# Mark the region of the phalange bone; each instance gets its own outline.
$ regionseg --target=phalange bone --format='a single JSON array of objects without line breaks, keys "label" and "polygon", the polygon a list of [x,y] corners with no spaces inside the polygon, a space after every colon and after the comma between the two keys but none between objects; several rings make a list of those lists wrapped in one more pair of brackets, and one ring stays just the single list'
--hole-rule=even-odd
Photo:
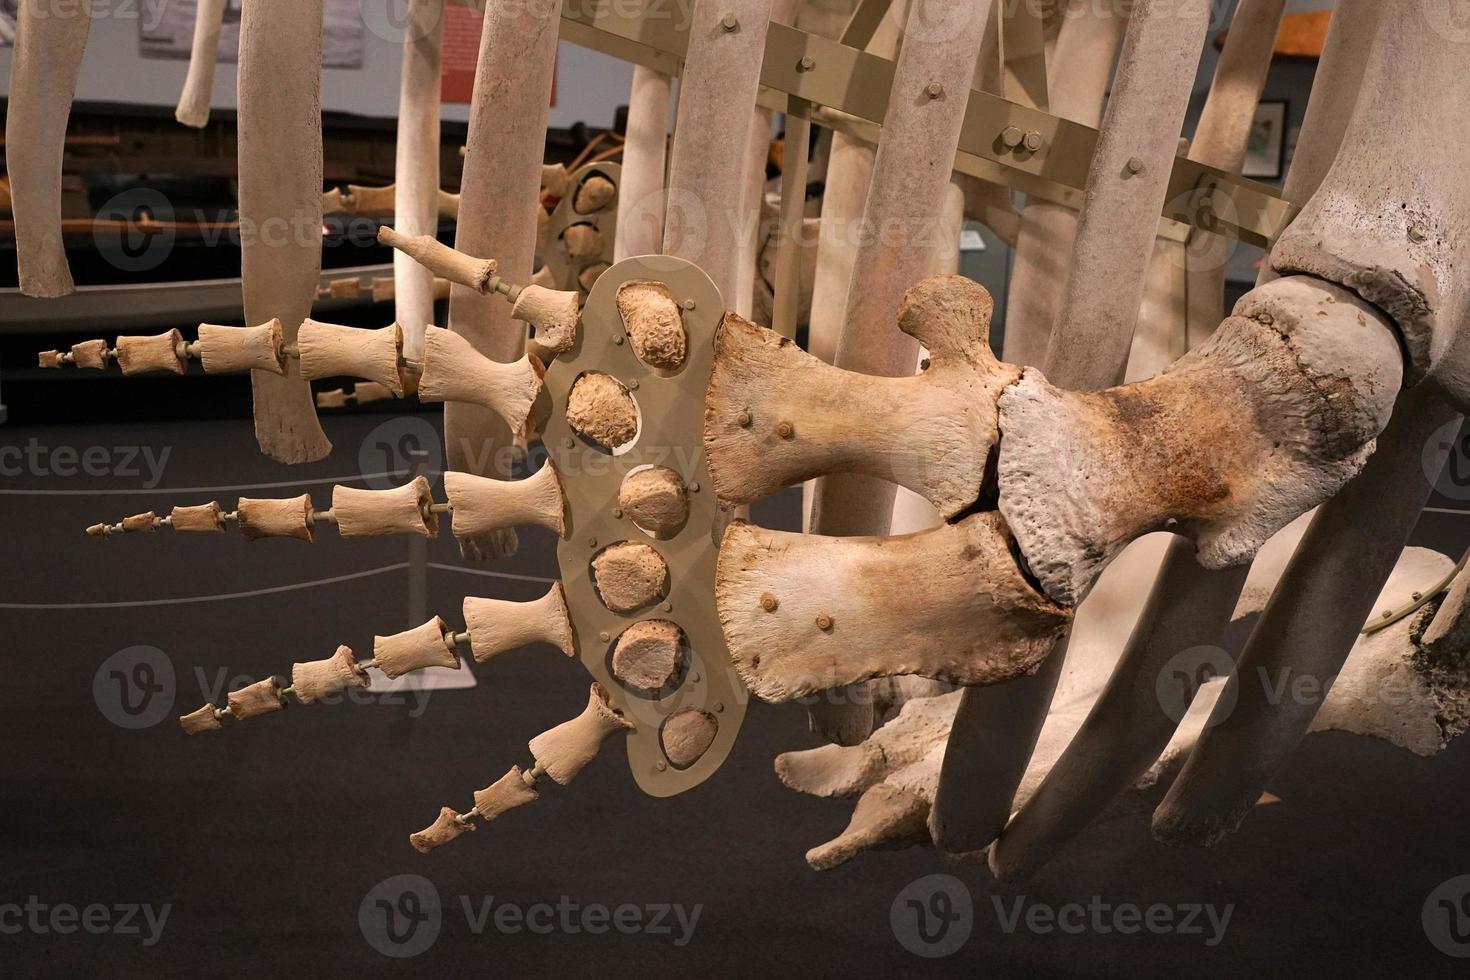
[{"label": "phalange bone", "polygon": [[39,352],[38,357],[38,367],[45,369],[59,369],[62,365],[61,356],[61,352],[54,349]]},{"label": "phalange bone", "polygon": [[86,341],[73,345],[70,352],[73,357],[77,368],[105,369],[108,349],[105,340],[97,339]]},{"label": "phalange bone", "polygon": [[273,676],[242,688],[227,695],[228,712],[237,720],[243,720],[279,711],[285,707],[285,699],[281,692],[279,681]]},{"label": "phalange bone", "polygon": [[569,657],[576,656],[575,642],[561,582],[553,582],[547,594],[528,603],[469,596],[464,598],[463,611],[474,659],[478,662],[487,662],[498,654],[536,642],[550,643]]},{"label": "phalange bone", "polygon": [[386,387],[398,398],[405,393],[400,371],[403,336],[401,328],[395,323],[379,329],[363,329],[306,319],[299,327],[297,343],[300,354],[300,369],[302,377],[312,380],[340,376],[368,379]]},{"label": "phalange bone", "polygon": [[374,640],[374,664],[390,679],[415,670],[435,666],[460,669],[460,660],[452,646],[451,632],[441,617],[435,616],[421,626],[389,636],[375,635]]},{"label": "phalange bone", "polygon": [[603,249],[603,238],[601,232],[593,224],[577,223],[566,227],[561,236],[562,242],[569,256],[574,260],[586,258],[600,254]]},{"label": "phalange bone", "polygon": [[630,281],[619,287],[616,296],[616,304],[636,355],[644,362],[658,369],[675,370],[684,364],[687,353],[687,336],[677,299],[666,284],[649,281]]},{"label": "phalange bone", "polygon": [[412,846],[421,853],[426,854],[466,833],[477,829],[474,824],[464,819],[461,814],[447,806],[443,806],[433,824],[423,830],[411,834],[409,839]]},{"label": "phalange bone", "polygon": [[217,64],[219,40],[222,24],[225,0],[198,0],[188,70],[175,115],[176,121],[193,128],[203,128],[209,120]]},{"label": "phalange bone", "polygon": [[313,541],[312,503],[308,493],[298,497],[285,499],[238,498],[237,507],[241,534],[248,540],[270,537],[290,537],[308,541]]},{"label": "phalange bone", "polygon": [[157,530],[158,520],[156,513],[148,512],[124,518],[121,523],[122,529],[125,533],[148,532],[153,532]]},{"label": "phalange bone", "polygon": [[538,765],[558,784],[566,785],[596,756],[603,742],[618,731],[633,731],[634,725],[611,707],[600,684],[592,683],[587,706],[580,715],[537,736],[529,742],[529,748]]},{"label": "phalange bone", "polygon": [[867,790],[860,799],[845,830],[837,837],[807,852],[806,861],[813,870],[829,870],[854,858],[862,851],[883,844],[903,845],[917,842],[927,837],[926,823],[930,805],[917,796],[882,782]]},{"label": "phalange bone", "polygon": [[1164,528],[1194,539],[1203,565],[1216,569],[1249,559],[1271,534],[1331,495],[1360,470],[1390,412],[1403,368],[1394,332],[1354,295],[1324,282],[1297,277],[1272,282],[1248,294],[1212,339],[1157,378],[1097,393],[1061,392],[1032,370],[1000,397],[1000,509],[1012,528],[1028,566],[1050,596],[1069,605],[1078,601],[1113,555],[1136,536]]},{"label": "phalange bone", "polygon": [[680,665],[683,634],[678,625],[666,620],[647,620],[630,625],[616,640],[611,659],[611,669],[614,676],[629,688],[651,693],[660,691],[674,678]]},{"label": "phalange bone", "polygon": [[629,474],[622,482],[619,489],[618,506],[635,525],[658,538],[670,537],[683,528],[689,516],[689,504],[687,487],[676,471],[667,467],[653,466]]},{"label": "phalange bone", "polygon": [[774,333],[727,314],[717,336],[715,364],[706,397],[705,440],[712,480],[721,499],[736,503],[752,502],[805,479],[834,472],[860,473],[892,481],[925,497],[948,519],[978,498],[990,451],[997,439],[996,397],[1021,377],[1020,369],[996,361],[986,343],[992,301],[982,286],[958,276],[925,279],[906,294],[899,327],[930,349],[931,367],[920,375],[890,378],[844,371],[825,364]]},{"label": "phalange bone", "polygon": [[283,349],[284,337],[280,320],[273,319],[258,326],[241,328],[208,324],[201,324],[198,329],[197,351],[206,373],[222,373],[261,370],[283,375],[286,370],[286,359]]},{"label": "phalange bone", "polygon": [[445,329],[431,326],[426,329],[424,349],[424,370],[419,381],[418,394],[423,401],[463,402],[483,406],[498,414],[513,431],[520,431],[525,425],[536,398],[542,389],[542,371],[539,363],[526,355],[511,363],[494,361],[478,353],[463,336]]},{"label": "phalange bone", "polygon": [[171,329],[158,335],[145,337],[123,336],[116,339],[116,356],[119,366],[125,375],[130,375],[152,371],[169,371],[179,374],[185,373],[188,359],[183,352],[184,342],[178,329]]},{"label": "phalange bone", "polygon": [[560,534],[564,531],[564,510],[562,489],[553,464],[548,460],[537,473],[523,480],[500,480],[454,471],[444,473],[444,490],[453,509],[452,526],[456,538],[473,538],[494,530],[509,528],[523,524],[536,524]]},{"label": "phalange bone", "polygon": [[480,259],[440,243],[431,235],[404,235],[384,225],[378,229],[378,241],[403,252],[436,275],[483,293],[489,292],[495,282],[498,263],[493,259]]},{"label": "phalange bone", "polygon": [[539,793],[526,780],[520,766],[513,766],[507,773],[494,783],[474,793],[474,812],[487,822],[514,808],[534,801],[539,798]]},{"label": "phalange bone", "polygon": [[225,522],[220,504],[216,500],[205,504],[190,506],[176,506],[171,509],[169,519],[174,530],[185,532],[224,532]]},{"label": "phalange bone", "polygon": [[369,682],[364,669],[358,664],[350,648],[340,644],[331,657],[317,661],[293,663],[291,671],[291,690],[303,704],[309,704],[319,699],[333,695],[349,687],[367,687]]},{"label": "phalange bone", "polygon": [[179,717],[180,725],[188,736],[213,731],[219,731],[223,727],[218,715],[219,710],[212,704],[207,704],[198,709]]},{"label": "phalange bone", "polygon": [[674,713],[664,723],[660,731],[661,745],[666,756],[676,768],[687,768],[697,762],[709,748],[718,732],[718,720],[712,715],[690,707]]},{"label": "phalange bone", "polygon": [[570,350],[576,341],[581,322],[581,307],[577,292],[548,289],[535,285],[528,285],[521,289],[515,300],[512,315],[515,319],[532,324],[536,327],[535,340],[548,350],[559,354]]},{"label": "phalange bone", "polygon": [[914,673],[961,684],[990,684],[1029,673],[1041,663],[1071,619],[1071,613],[1035,590],[1016,567],[1010,535],[998,513],[984,511],[958,523],[891,538],[837,538],[772,531],[737,520],[726,530],[716,570],[716,604],[734,666],[751,691],[765,700],[779,701],[874,677]]},{"label": "phalange bone", "polygon": [[604,176],[594,173],[582,182],[573,198],[573,208],[577,214],[587,214],[600,211],[606,207],[616,193],[616,186]]},{"label": "phalange bone", "polygon": [[398,487],[380,490],[355,488],[338,485],[333,487],[331,511],[341,537],[363,537],[410,533],[436,538],[438,530],[438,516],[428,508],[434,503],[427,478],[421,474],[411,482]]},{"label": "phalange bone", "polygon": [[19,285],[24,295],[49,298],[70,294],[75,289],[63,242],[61,195],[63,157],[68,119],[93,15],[92,3],[79,3],[63,12],[44,0],[25,0],[17,9],[5,137],[7,168],[14,217]]},{"label": "phalange bone", "polygon": [[566,417],[569,425],[577,432],[598,445],[610,450],[621,446],[633,440],[638,432],[638,413],[636,404],[625,386],[611,375],[601,372],[586,372],[575,380],[568,398]]},{"label": "phalange bone", "polygon": [[614,544],[594,556],[591,565],[593,582],[602,601],[611,610],[622,613],[633,611],[658,601],[667,593],[668,567],[664,559],[655,549],[644,543],[627,541]]}]

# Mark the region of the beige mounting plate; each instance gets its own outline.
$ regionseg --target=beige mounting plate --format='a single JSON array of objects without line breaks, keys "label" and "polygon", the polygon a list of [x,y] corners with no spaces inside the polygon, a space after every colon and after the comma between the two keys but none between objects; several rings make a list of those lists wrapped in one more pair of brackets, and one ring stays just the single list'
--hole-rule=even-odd
[{"label": "beige mounting plate", "polygon": [[[586,267],[604,262],[611,264],[614,256],[621,166],[611,162],[596,162],[582,165],[569,176],[568,191],[550,215],[549,228],[550,242],[545,260],[555,282],[554,288],[585,293],[578,277]],[[569,226],[581,223],[591,224],[601,233],[603,244],[602,253],[590,259],[574,261],[567,252],[561,237]],[[583,182],[593,175],[602,175],[613,184],[616,192],[601,210],[584,214],[575,211],[574,204],[576,195]]]},{"label": "beige mounting plate", "polygon": [[[713,361],[715,333],[725,312],[722,296],[704,271],[685,261],[664,255],[626,258],[602,274],[586,300],[578,342],[549,365],[544,379],[551,404],[543,441],[561,479],[567,510],[567,528],[558,547],[558,562],[580,658],[607,693],[611,704],[637,727],[627,735],[627,754],[635,782],[652,797],[672,796],[699,785],[719,768],[733,746],[747,708],[748,694],[730,662],[714,602],[714,578],[719,542],[729,515],[718,507],[706,463],[703,445],[703,406]],[[632,350],[615,303],[619,286],[636,280],[664,282],[682,304],[689,351],[683,369],[666,378],[642,362]],[[620,632],[637,621],[664,618],[679,624],[687,639],[687,664],[679,686],[656,699],[630,691],[611,674],[609,654]],[[601,549],[622,540],[650,544],[664,557],[670,571],[666,602],[629,614],[614,613],[602,603],[591,580],[590,561]],[[576,435],[564,417],[571,386],[582,373],[592,371],[607,372],[628,387],[640,410],[639,434],[632,443],[612,455]],[[623,476],[650,464],[677,470],[689,489],[689,518],[682,531],[666,540],[656,540],[614,513]],[[672,713],[685,707],[705,711],[719,727],[712,746],[694,764],[681,770],[668,761],[661,747],[660,726]]]}]

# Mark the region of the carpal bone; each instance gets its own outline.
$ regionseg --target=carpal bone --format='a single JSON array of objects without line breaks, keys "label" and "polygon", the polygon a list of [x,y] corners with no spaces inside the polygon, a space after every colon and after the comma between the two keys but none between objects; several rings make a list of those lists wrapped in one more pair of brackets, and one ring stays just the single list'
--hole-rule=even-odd
[{"label": "carpal bone", "polygon": [[482,406],[498,414],[513,431],[520,431],[525,427],[536,398],[542,390],[542,371],[539,362],[526,355],[511,363],[495,361],[478,353],[462,335],[433,326],[426,328],[423,371],[419,381],[418,394],[421,400],[467,403]]},{"label": "carpal bone", "polygon": [[615,184],[599,173],[590,176],[581,183],[573,199],[573,210],[580,214],[596,213],[606,207],[616,192]]},{"label": "carpal bone", "polygon": [[442,618],[436,616],[419,627],[392,635],[374,637],[374,664],[390,679],[409,672],[433,666],[460,669],[460,660],[454,647],[453,635]]},{"label": "carpal bone", "polygon": [[669,571],[666,562],[656,550],[646,544],[635,542],[619,542],[601,551],[591,562],[593,583],[602,601],[611,610],[622,613],[631,612],[662,599],[666,593]]},{"label": "carpal bone", "polygon": [[287,367],[283,350],[284,336],[280,319],[272,319],[266,323],[253,327],[236,327],[201,324],[198,329],[197,351],[206,373],[225,373],[258,370],[284,375]]},{"label": "carpal bone", "polygon": [[438,531],[438,515],[430,509],[434,503],[427,478],[421,475],[403,486],[380,490],[361,489],[338,485],[333,487],[331,514],[342,537],[363,537],[411,533],[434,538]]},{"label": "carpal bone", "polygon": [[397,398],[403,395],[404,387],[400,372],[403,337],[401,328],[396,323],[374,330],[356,328],[307,319],[300,326],[297,339],[302,377],[312,380],[340,376],[362,378],[386,386]]},{"label": "carpal bone", "polygon": [[705,440],[712,480],[721,499],[736,503],[751,502],[806,479],[834,472],[860,473],[892,481],[925,497],[948,519],[977,500],[997,435],[996,400],[1002,390],[1021,379],[1020,369],[997,362],[986,343],[993,301],[983,287],[959,276],[928,278],[908,291],[899,312],[899,328],[929,348],[931,365],[923,374],[892,378],[846,371],[827,365],[773,332],[727,314],[716,339],[715,365],[706,397]]},{"label": "carpal bone", "polygon": [[737,520],[725,533],[717,567],[716,604],[735,668],[752,692],[766,700],[780,701],[875,677],[912,673],[960,684],[990,684],[1030,673],[1045,658],[1071,619],[1071,612],[1035,590],[1016,566],[1011,536],[999,514],[987,512],[929,530],[893,538],[837,538],[772,531]]},{"label": "carpal bone", "polygon": [[635,525],[657,538],[671,537],[684,527],[689,515],[688,489],[679,474],[668,467],[653,466],[630,473],[622,482],[619,489],[618,506]]},{"label": "carpal bone", "polygon": [[1202,564],[1215,569],[1247,560],[1272,533],[1333,494],[1362,467],[1389,415],[1403,375],[1398,340],[1375,311],[1349,292],[1317,280],[1293,276],[1248,293],[1213,338],[1155,379],[1097,393],[1061,392],[1032,370],[1000,397],[999,503],[1030,569],[1051,597],[1071,605],[1084,596],[1099,571],[1128,541],[1151,530],[1171,530],[1195,539]]},{"label": "carpal bone", "polygon": [[631,688],[651,693],[659,692],[675,677],[681,662],[682,631],[675,623],[665,620],[648,620],[632,624],[617,638],[611,658],[611,670],[619,681]]},{"label": "carpal bone", "polygon": [[632,441],[638,432],[638,414],[635,402],[624,385],[611,375],[594,371],[582,375],[574,383],[568,397],[566,416],[568,423],[575,431],[603,448],[611,450]]},{"label": "carpal bone", "polygon": [[669,761],[677,768],[686,768],[702,757],[712,743],[718,731],[718,722],[714,715],[694,709],[682,709],[669,717],[664,723],[660,731],[661,746]]},{"label": "carpal bone", "polygon": [[444,473],[444,488],[453,510],[452,526],[456,538],[471,539],[487,533],[524,524],[533,524],[545,527],[560,535],[564,529],[564,510],[562,490],[554,467],[548,460],[536,474],[523,480],[509,481],[477,476],[457,471]]},{"label": "carpal bone", "polygon": [[473,656],[477,662],[487,662],[498,654],[536,642],[544,642],[556,647],[569,657],[576,656],[575,641],[561,583],[555,581],[544,596],[528,603],[469,596],[464,599],[463,610]]},{"label": "carpal bone", "polygon": [[567,785],[596,756],[603,742],[616,732],[632,730],[635,726],[609,705],[604,689],[594,682],[591,687],[587,706],[579,716],[539,735],[530,741],[529,748],[538,766],[558,784]]},{"label": "carpal bone", "polygon": [[642,361],[658,369],[675,370],[683,365],[687,352],[687,339],[682,312],[672,291],[662,282],[632,281],[619,287],[616,297],[616,305],[635,352]]},{"label": "carpal bone", "polygon": [[22,0],[17,12],[5,135],[6,159],[14,222],[19,285],[23,295],[50,298],[71,294],[75,289],[63,242],[61,196],[62,168],[67,125],[83,54],[87,44],[93,13],[91,2],[74,4],[68,12],[59,10],[46,0]]}]

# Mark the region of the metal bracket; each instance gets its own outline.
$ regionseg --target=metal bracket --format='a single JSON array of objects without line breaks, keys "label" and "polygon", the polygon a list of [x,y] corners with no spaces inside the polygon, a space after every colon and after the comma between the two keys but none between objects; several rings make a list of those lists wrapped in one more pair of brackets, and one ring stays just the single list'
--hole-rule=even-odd
[{"label": "metal bracket", "polygon": [[[611,704],[637,727],[627,735],[628,762],[638,786],[653,797],[672,796],[697,786],[717,770],[732,748],[743,720],[749,695],[732,667],[714,603],[717,548],[730,514],[717,505],[703,447],[703,404],[713,364],[714,338],[725,311],[724,299],[708,276],[695,265],[671,256],[644,256],[624,260],[603,273],[587,298],[578,342],[549,365],[544,380],[552,406],[543,439],[560,476],[566,503],[567,529],[558,547],[558,563],[580,659],[608,694]],[[680,301],[688,340],[686,364],[674,374],[665,376],[645,364],[634,354],[616,305],[617,289],[631,281],[662,281]],[[627,689],[610,672],[610,652],[618,636],[635,621],[664,618],[678,624],[686,636],[688,661],[678,688],[655,699]],[[623,540],[647,543],[660,553],[669,567],[669,587],[665,602],[631,614],[613,613],[600,599],[591,579],[590,562],[601,549]],[[639,434],[631,445],[611,454],[582,440],[565,421],[568,393],[578,377],[593,370],[610,374],[630,390],[640,410]],[[679,473],[688,488],[689,517],[682,531],[657,541],[614,510],[624,476],[646,465],[664,465]],[[660,739],[660,727],[671,714],[686,707],[701,710],[719,725],[713,744],[696,762],[681,771],[666,758]]]}]

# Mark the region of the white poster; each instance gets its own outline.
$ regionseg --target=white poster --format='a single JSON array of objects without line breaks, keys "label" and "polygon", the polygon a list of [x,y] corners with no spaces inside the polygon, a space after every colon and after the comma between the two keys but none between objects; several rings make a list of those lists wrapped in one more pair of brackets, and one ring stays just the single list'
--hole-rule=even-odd
[{"label": "white poster", "polygon": [[[139,19],[140,53],[143,58],[187,60],[190,56],[194,31],[196,0],[176,0],[163,6],[154,17]],[[360,8],[361,0],[326,0],[323,39],[323,68],[361,69],[364,62],[364,25]],[[233,64],[237,57],[242,0],[226,0],[219,43],[219,61]],[[0,8],[6,3],[13,4],[15,0],[0,0]]]}]

